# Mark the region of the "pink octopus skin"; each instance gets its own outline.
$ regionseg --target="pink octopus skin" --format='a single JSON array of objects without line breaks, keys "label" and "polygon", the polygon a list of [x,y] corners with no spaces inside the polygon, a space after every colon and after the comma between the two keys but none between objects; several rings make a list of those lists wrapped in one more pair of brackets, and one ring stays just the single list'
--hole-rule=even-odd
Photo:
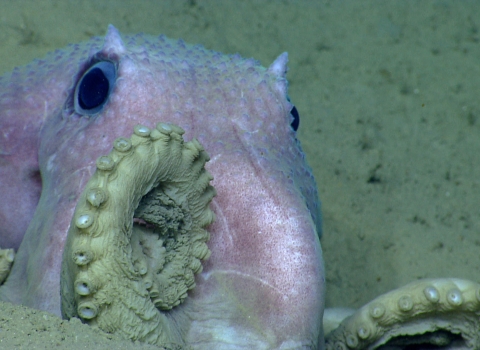
[{"label": "pink octopus skin", "polygon": [[[195,349],[323,349],[322,321],[325,289],[323,261],[319,238],[321,227],[320,206],[314,179],[291,125],[293,105],[288,100],[286,75],[287,53],[280,55],[267,70],[254,60],[225,55],[165,38],[143,35],[123,36],[111,25],[104,39],[95,38],[84,44],[71,45],[25,67],[17,68],[0,79],[0,247],[18,250],[13,268],[7,280],[0,288],[0,299],[48,311],[60,317],[60,274],[63,250],[67,233],[78,197],[95,169],[95,159],[110,152],[115,138],[131,136],[134,125],[140,124],[153,128],[159,121],[177,124],[185,130],[185,140],[197,138],[212,158],[206,167],[214,177],[213,183],[218,193],[211,204],[217,220],[209,227],[211,256],[204,264],[203,272],[196,277],[197,286],[184,303],[169,313],[185,335],[185,341]],[[93,57],[107,59],[117,64],[117,80],[107,103],[99,113],[88,117],[75,112],[72,101],[76,83],[92,62]]]}]

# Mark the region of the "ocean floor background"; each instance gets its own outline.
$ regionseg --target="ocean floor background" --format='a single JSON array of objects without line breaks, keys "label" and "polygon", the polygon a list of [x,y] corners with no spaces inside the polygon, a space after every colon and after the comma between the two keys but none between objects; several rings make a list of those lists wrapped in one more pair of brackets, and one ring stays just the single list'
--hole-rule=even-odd
[{"label": "ocean floor background", "polygon": [[[105,33],[108,24],[112,23],[124,33],[164,34],[226,53],[237,53],[258,59],[266,67],[283,51],[289,51],[290,98],[301,114],[299,137],[316,177],[322,203],[324,222],[322,244],[326,267],[327,290],[326,307],[341,306],[357,308],[381,294],[417,279],[428,277],[457,277],[479,281],[480,241],[480,2],[474,0],[330,1],[126,1],[75,1],[17,0],[0,2],[0,74],[40,57],[49,51]],[[0,349],[98,348],[133,349],[150,347],[100,336],[78,321],[68,322],[39,311],[0,302]]]}]

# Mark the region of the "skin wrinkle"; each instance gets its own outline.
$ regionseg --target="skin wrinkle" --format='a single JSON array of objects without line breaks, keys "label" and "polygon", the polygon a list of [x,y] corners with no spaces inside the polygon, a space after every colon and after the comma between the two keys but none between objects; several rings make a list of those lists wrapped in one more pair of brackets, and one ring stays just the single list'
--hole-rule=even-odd
[{"label": "skin wrinkle", "polygon": [[232,270],[218,270],[216,271],[211,273],[205,274],[204,273],[205,279],[209,279],[212,273],[213,274],[223,274],[228,275],[232,274],[241,276],[245,278],[254,280],[259,282],[264,285],[268,286],[268,287],[276,292],[281,295],[284,296],[284,294],[277,288],[266,281],[262,279],[256,277],[249,274],[246,274],[238,271]]},{"label": "skin wrinkle", "polygon": [[[278,85],[286,69],[286,54],[282,55],[270,70],[262,67],[255,61],[216,53],[162,37],[156,38],[145,35],[122,38],[115,28],[109,26],[104,46],[97,40],[77,45],[54,54],[55,62],[45,71],[37,61],[19,71],[10,93],[14,101],[25,101],[22,84],[28,85],[31,92],[28,106],[40,105],[41,109],[18,115],[14,122],[20,126],[31,125],[27,135],[15,133],[8,142],[23,145],[21,138],[27,137],[40,147],[25,155],[39,157],[42,180],[42,195],[26,233],[9,278],[0,288],[0,298],[47,310],[59,316],[61,302],[63,317],[82,316],[84,322],[96,324],[129,337],[160,345],[170,341],[201,350],[222,346],[276,349],[320,342],[324,287],[322,258],[315,223],[297,214],[318,215],[308,212],[306,200],[317,201],[316,186],[296,140],[290,125],[285,81]],[[201,147],[192,139],[197,139],[213,160],[206,167],[213,174],[217,195],[212,205],[218,220],[208,227],[209,233],[198,241],[192,236],[192,252],[198,259],[185,264],[199,275],[177,273],[174,265],[162,266],[174,260],[159,260],[156,272],[166,277],[166,281],[149,274],[134,277],[149,266],[136,244],[147,241],[153,251],[162,251],[164,241],[166,254],[173,254],[167,247],[184,250],[174,236],[154,240],[130,235],[128,230],[115,228],[119,224],[130,227],[123,219],[107,221],[107,213],[119,213],[129,201],[115,197],[116,192],[108,192],[107,198],[115,198],[115,204],[95,206],[85,199],[95,181],[136,196],[140,194],[114,181],[117,177],[125,181],[130,178],[119,171],[135,160],[128,151],[111,150],[115,139],[130,136],[135,125],[141,124],[153,130],[158,122],[170,123],[179,135],[164,143],[166,153]],[[107,57],[118,66],[116,82],[103,107],[92,116],[82,116],[73,103],[79,82],[92,63]],[[97,158],[110,153],[117,163],[111,170],[95,170]],[[77,226],[75,210],[95,211],[94,217],[87,216]],[[208,195],[192,202],[192,210],[208,205]],[[123,262],[120,267],[105,258],[118,248],[122,252],[114,255]],[[173,157],[172,169],[195,156]],[[304,169],[295,181],[289,180],[289,169]],[[190,214],[204,226],[211,221],[213,214],[205,217]],[[141,303],[114,315],[124,305],[119,301]],[[18,188],[17,180],[9,168],[9,187]],[[140,172],[131,174],[140,182],[148,174]],[[34,72],[28,84],[22,80],[25,72]],[[140,320],[131,314],[131,309],[145,314]],[[209,177],[203,171],[198,181],[209,181]],[[164,213],[181,213],[180,206],[171,212],[168,206]],[[89,254],[90,242],[99,252]],[[142,137],[133,133],[132,144]],[[172,181],[171,185],[188,184],[184,181]],[[134,235],[150,234],[147,228]],[[91,233],[89,227],[81,228],[92,219]],[[99,219],[103,229],[95,232]],[[61,268],[62,263],[71,264],[72,268]],[[79,253],[92,258],[76,258]],[[167,157],[161,151],[154,157]],[[208,250],[203,242],[209,236]],[[32,117],[40,122],[31,126]],[[166,319],[163,308],[170,309]],[[111,171],[111,181],[104,177]],[[111,266],[105,270],[98,270],[101,266]],[[87,266],[78,265],[87,259]],[[122,298],[123,293],[134,293]]]},{"label": "skin wrinkle", "polygon": [[[395,196],[396,189],[394,185],[391,189],[389,184],[384,184],[388,190],[393,191],[393,196],[382,196],[374,193],[377,191],[367,191],[367,196],[365,196],[365,189],[362,187],[362,175],[356,179],[356,176],[350,176],[348,169],[355,169],[353,172],[361,174],[365,169],[362,168],[361,163],[371,163],[368,161],[364,162],[363,158],[375,155],[375,150],[359,156],[356,152],[356,140],[349,140],[345,135],[356,134],[362,131],[342,128],[342,119],[350,126],[353,124],[345,121],[350,118],[353,123],[356,115],[359,114],[363,125],[365,121],[361,115],[374,116],[364,124],[368,128],[368,124],[376,124],[384,134],[392,136],[392,128],[400,126],[402,132],[408,136],[401,138],[400,143],[412,146],[410,147],[417,150],[429,150],[428,145],[432,143],[432,139],[438,138],[439,133],[445,135],[445,130],[448,129],[451,137],[454,138],[454,132],[463,132],[462,142],[451,143],[450,147],[443,146],[436,156],[435,152],[431,152],[431,159],[427,163],[435,168],[434,171],[428,171],[428,166],[418,167],[413,177],[416,182],[421,181],[428,184],[434,174],[436,174],[435,170],[442,169],[442,162],[435,162],[435,157],[449,160],[448,152],[452,147],[458,150],[469,142],[469,137],[475,134],[476,104],[472,105],[472,94],[465,94],[465,91],[476,91],[467,87],[475,86],[476,79],[470,79],[470,75],[464,73],[473,67],[471,63],[475,61],[477,32],[469,30],[468,25],[472,26],[471,15],[471,5],[451,7],[448,1],[439,6],[425,1],[426,6],[423,11],[418,11],[418,6],[412,6],[409,2],[399,2],[400,6],[395,5],[395,11],[392,12],[393,6],[373,4],[375,11],[369,2],[361,2],[355,6],[355,2],[352,2],[346,6],[342,5],[338,8],[335,6],[322,7],[325,12],[319,18],[318,12],[306,7],[307,13],[302,13],[302,8],[298,12],[293,12],[287,7],[278,6],[278,4],[272,4],[276,9],[272,12],[265,6],[265,11],[250,11],[245,17],[247,25],[256,21],[261,24],[264,23],[265,14],[276,14],[280,16],[269,16],[278,21],[279,26],[293,35],[290,37],[287,34],[280,45],[290,45],[293,39],[293,49],[290,48],[296,59],[298,71],[295,72],[295,87],[297,91],[292,91],[292,95],[297,97],[296,102],[301,108],[299,108],[302,113],[302,121],[306,121],[303,125],[309,125],[308,131],[302,135],[306,141],[309,137],[312,144],[310,145],[313,158],[310,158],[318,164],[315,166],[319,175],[321,174],[321,189],[329,218],[327,220],[326,233],[333,232],[337,234],[327,234],[323,243],[330,245],[328,250],[336,260],[330,261],[332,264],[328,266],[333,269],[337,265],[341,267],[340,275],[343,275],[343,284],[338,281],[330,284],[334,293],[330,293],[330,301],[333,304],[350,303],[358,307],[358,300],[365,300],[372,297],[377,293],[379,288],[385,289],[385,286],[393,287],[393,284],[413,277],[408,273],[408,269],[402,269],[398,263],[394,269],[398,274],[393,274],[395,278],[388,278],[388,275],[392,275],[389,261],[406,261],[412,257],[416,250],[417,263],[423,274],[431,276],[449,274],[467,277],[469,276],[475,280],[476,269],[472,257],[479,254],[475,254],[475,244],[472,244],[472,233],[471,227],[475,227],[476,221],[461,219],[457,225],[457,233],[452,235],[449,229],[441,226],[444,220],[435,220],[435,210],[426,210],[429,207],[428,201],[439,197],[443,207],[439,204],[435,206],[437,212],[440,211],[440,215],[448,210],[448,202],[455,201],[451,195],[454,192],[443,187],[451,187],[452,184],[436,179],[435,181],[439,188],[437,197],[423,195],[425,191],[419,191],[413,187],[404,186],[399,189],[404,194]],[[406,227],[412,224],[407,221],[407,226],[398,222],[391,227],[388,224],[392,219],[391,215],[384,218],[379,214],[384,207],[385,197],[387,202],[391,201],[392,207],[387,205],[389,213],[392,210],[406,211],[394,215],[397,220],[399,215],[420,210],[421,214],[415,215],[415,219],[422,214],[431,214],[431,217],[423,217],[421,221],[428,223],[429,228],[434,231],[437,238],[461,235],[463,244],[450,242],[449,253],[437,249],[440,260],[435,262],[434,255],[422,252],[422,244],[417,244],[416,249],[397,249],[392,258],[392,249],[382,249],[383,239],[369,239],[378,236],[383,227],[389,227],[387,232],[378,237],[384,237],[386,239],[388,235],[393,237],[392,232],[400,232],[401,234]],[[271,48],[278,51],[279,40],[272,40],[271,30],[265,30],[264,24],[250,31],[246,28],[246,36],[235,36],[235,31],[238,32],[239,25],[232,25],[227,11],[219,11],[218,3],[211,10],[209,23],[215,26],[225,24],[226,32],[211,31],[211,25],[201,27],[207,31],[189,30],[188,26],[179,26],[188,32],[187,35],[202,36],[208,40],[208,32],[216,36],[216,41],[210,41],[209,45],[221,45],[222,42],[227,42],[226,50],[234,49],[246,50],[252,54],[264,55],[259,57],[268,61],[269,58],[265,58],[272,55]],[[399,108],[404,112],[407,107],[408,113],[403,113],[414,130],[414,136],[422,136],[421,133],[415,134],[415,131],[422,130],[418,123],[425,112],[418,115],[415,100],[427,98],[427,101],[434,101],[433,95],[441,97],[449,94],[449,89],[445,89],[445,86],[453,86],[459,82],[448,82],[448,77],[455,76],[457,80],[460,79],[462,84],[466,89],[455,89],[456,98],[441,99],[443,101],[449,100],[450,103],[430,103],[430,110],[434,104],[437,107],[432,110],[434,113],[429,114],[435,117],[436,122],[433,127],[427,123],[428,132],[424,137],[408,137],[409,130],[405,125],[401,126],[404,121],[400,118],[389,118],[392,114],[399,114],[391,111],[392,100],[395,104],[397,102],[406,108]],[[37,69],[30,70],[31,79],[28,80],[35,82],[37,74],[42,74],[42,69],[44,70],[49,65],[47,79],[44,81],[57,79],[57,73],[54,67],[57,65],[57,59],[60,60],[59,64],[62,64],[62,55],[68,55],[70,60],[76,62],[79,56],[89,56],[96,53],[101,45],[101,39],[96,40],[100,44],[90,49],[90,52],[86,55],[82,51],[83,44],[77,45],[75,50],[67,50],[58,51],[55,55],[57,58],[54,60],[44,60],[42,65],[34,66]],[[143,53],[136,58],[143,60],[149,57],[149,53],[158,56],[160,52],[176,65],[168,50],[163,50],[161,46],[155,45],[153,40],[138,42],[132,38],[128,39],[127,50],[121,50],[117,47],[118,52],[127,53],[130,51]],[[402,152],[397,150],[388,149],[393,145],[393,148],[398,148],[395,144],[398,144],[398,137],[392,142],[379,145],[386,153],[391,153],[390,158],[396,157],[396,162],[393,163],[400,164],[407,159],[407,164],[415,164],[415,158],[424,154],[421,152]],[[402,55],[400,52],[412,53],[412,44],[418,46],[418,40],[445,43],[452,48],[445,47],[442,50],[434,49],[433,51],[428,49],[428,45],[426,50],[418,50],[415,55],[411,56],[413,59],[408,60],[406,69],[399,61],[405,61],[405,55]],[[420,90],[418,86],[399,88],[398,83],[401,84],[415,74],[415,70],[430,73],[430,75],[443,71],[454,72],[461,66],[457,63],[462,62],[461,65],[464,69],[457,72],[461,74],[446,74],[447,79],[429,79],[428,74],[413,79],[414,84],[420,84]],[[302,33],[302,38],[327,41],[317,48],[323,52],[319,57],[313,57],[311,50],[308,50],[308,46],[302,45],[305,40],[298,40],[298,33]],[[150,26],[145,20],[148,17],[142,16],[141,21],[135,22],[135,11],[129,13],[128,23],[123,23],[130,28],[137,27],[148,27],[152,31],[158,30],[158,21],[155,21],[157,25]],[[367,260],[360,265],[370,266],[373,270],[367,269],[370,273],[362,274],[357,272],[355,261],[363,252],[362,246],[367,247],[366,253],[376,251],[375,254],[367,254]],[[465,119],[465,123],[454,123],[455,127],[449,128],[449,118],[440,117],[455,115],[455,111],[452,113],[442,113],[443,112],[458,109],[458,102],[461,103],[463,114],[460,115],[460,119]],[[44,50],[44,45],[23,45],[25,42],[14,50],[20,52],[18,59],[22,60],[22,53],[31,52],[32,47],[34,50]],[[62,40],[72,34],[76,37],[86,37],[91,29],[79,32],[77,27],[70,25],[71,33],[62,35]],[[462,185],[460,187],[464,189],[471,184],[469,174],[475,171],[475,168],[460,173]],[[354,204],[358,206],[358,200],[370,202],[360,213],[357,211],[354,213],[350,211],[352,209],[350,204],[352,197]],[[437,24],[442,23],[442,25],[436,25],[433,34],[430,31],[418,26],[418,22],[429,23],[433,20]],[[464,255],[470,257],[464,259],[465,264],[457,264],[456,254],[450,254],[452,250],[460,249]],[[463,152],[463,157],[453,157],[459,161],[453,163],[458,167],[465,163],[465,159],[472,159],[472,152]],[[475,198],[464,197],[456,200],[455,203],[464,203],[467,212]],[[413,238],[411,236],[423,236],[410,233],[405,235],[403,242],[398,236],[394,239],[402,248],[404,243]],[[24,92],[36,94],[36,85],[30,86],[30,82],[23,87]],[[415,196],[409,196],[408,191],[412,191],[422,194],[423,202],[416,203]],[[378,73],[374,66],[381,60],[384,67],[380,67],[380,74],[384,77],[379,80],[374,77]],[[48,90],[52,98],[59,95],[59,93],[66,94],[66,89]],[[286,65],[277,63],[271,66],[277,70],[277,74],[283,74],[281,70],[286,69]],[[24,179],[30,177],[31,173],[39,170],[31,167],[21,175]],[[467,294],[472,295],[477,287],[462,281],[461,285],[466,285],[469,287]],[[331,154],[325,154],[325,147],[335,144],[336,151]],[[312,23],[320,24],[324,30],[322,30],[322,38],[318,38],[318,30],[315,30],[316,27],[311,25]],[[448,40],[452,27],[459,29],[453,40]],[[414,233],[423,232],[422,225],[410,226]],[[356,35],[344,35],[352,26],[357,28]],[[162,120],[163,117],[162,113],[150,115],[152,120]],[[166,30],[176,30],[171,28],[171,24],[167,18],[166,21],[160,21],[162,27],[170,25],[170,28],[166,28]],[[363,242],[357,242],[354,249],[348,249],[349,243],[355,242],[359,236]],[[22,221],[29,221],[32,213],[25,211],[26,214],[19,217],[22,217]],[[359,42],[370,42],[370,45],[360,45],[363,49],[355,53]],[[97,11],[90,13],[105,20],[105,14]],[[36,25],[33,27],[35,33],[37,30],[51,29],[51,25],[42,28]],[[25,112],[16,110],[9,117],[21,116]],[[383,275],[382,283],[377,283],[375,280],[377,273]],[[336,343],[336,347],[342,346],[352,348],[351,343],[347,345],[345,342]],[[366,82],[369,86],[367,93],[364,93],[365,89],[357,89]],[[14,80],[21,79],[22,70],[17,70]],[[371,56],[372,49],[379,54],[378,57],[373,59],[373,66]],[[29,95],[25,102],[31,103],[32,109],[35,101]],[[297,175],[292,171],[293,167],[288,169],[291,171],[283,174],[293,177]],[[442,201],[442,194],[450,194],[449,201]],[[122,44],[118,39],[115,45],[110,43],[110,50],[115,50],[115,45]],[[449,228],[455,225],[455,220],[452,219],[447,222]],[[235,45],[228,44],[229,38],[235,37]],[[223,69],[230,67],[223,62],[217,65]],[[371,225],[373,218],[381,224],[374,227]],[[362,296],[362,288],[355,288],[361,285],[368,286]],[[123,119],[131,111],[127,107],[125,113],[121,113]],[[477,323],[468,322],[469,326],[478,329]],[[353,90],[347,88],[352,82],[352,79],[359,84],[353,84]],[[202,140],[204,141],[216,133],[208,133]],[[384,267],[378,268],[378,261],[385,261]],[[299,344],[294,342],[289,343],[291,349],[296,347]],[[235,19],[242,19],[241,13],[235,13]],[[335,185],[341,183],[342,191],[338,191]],[[115,18],[115,11],[108,14],[109,18]],[[355,73],[362,72],[360,79],[355,78]],[[73,85],[77,80],[74,75],[70,78]],[[31,187],[32,183],[23,183],[24,188]],[[15,36],[9,40],[14,45],[19,44],[15,42]],[[348,331],[355,335],[356,328],[351,328]],[[207,123],[208,129],[212,129],[214,123]],[[3,232],[0,232],[0,241],[4,242]],[[353,269],[343,267],[350,265],[349,263],[352,260]],[[402,94],[401,101],[397,99],[399,90]],[[37,112],[41,113],[42,107],[39,102]],[[364,106],[377,106],[375,111]],[[354,162],[349,162],[349,158],[357,160],[356,168]],[[362,14],[367,14],[369,21],[365,21]],[[351,259],[345,259],[344,254],[352,255]],[[407,156],[397,157],[400,153],[407,153]],[[338,160],[345,165],[343,168],[347,169],[347,175]],[[208,4],[201,9],[208,12]],[[364,230],[370,230],[365,239]],[[18,170],[17,175],[22,170],[20,166],[14,170]],[[474,320],[478,319],[477,315],[470,315]],[[288,182],[287,187],[290,187],[296,184]],[[191,135],[185,125],[186,135]],[[476,305],[476,300],[471,300],[471,305]],[[391,199],[397,197],[394,206]],[[424,32],[420,37],[417,29]],[[395,179],[395,171],[399,169],[393,169],[393,178]],[[432,62],[432,51],[436,57]],[[8,78],[3,78],[2,82],[8,82]],[[288,29],[296,26],[297,31]],[[0,113],[3,118],[3,109],[0,108]],[[422,177],[422,171],[429,173]],[[340,66],[347,69],[336,70]],[[425,124],[425,120],[420,120],[420,124]],[[407,176],[407,184],[412,176]],[[381,24],[377,29],[374,23]],[[389,121],[384,123],[382,119],[389,119]],[[405,288],[404,293],[409,293],[409,290]],[[250,10],[246,4],[244,10]],[[385,19],[388,17],[385,31]],[[432,84],[426,81],[433,81],[437,83]],[[379,99],[375,102],[374,94]],[[352,67],[359,67],[360,69],[351,69]],[[109,133],[115,132],[113,127]],[[367,136],[371,136],[367,128]],[[349,145],[353,153],[348,151]],[[9,218],[2,219],[5,223]],[[275,23],[269,23],[275,28]],[[312,71],[314,77],[319,79],[312,79]],[[280,93],[281,98],[286,93]],[[380,135],[380,139],[385,140],[385,138]],[[475,149],[475,147],[467,147],[468,149]],[[429,265],[425,260],[429,260],[431,262]],[[309,346],[311,343],[301,343]],[[95,18],[90,16],[96,24]],[[259,43],[263,50],[259,50]],[[463,47],[462,52],[457,49]],[[300,90],[306,88],[302,94]],[[24,128],[24,131],[28,132],[28,128]],[[332,169],[335,170],[335,174],[332,174]],[[468,27],[463,28],[462,23]],[[473,64],[475,71],[477,65]],[[252,71],[256,73],[258,72],[252,68]],[[438,317],[444,317],[444,315],[437,315]],[[229,9],[227,4],[224,9]],[[15,137],[10,141],[15,142]],[[384,57],[379,61],[378,57]],[[437,84],[438,82],[443,82],[444,84]],[[198,110],[200,116],[202,110]],[[363,129],[361,126],[355,129]],[[437,174],[439,178],[443,174]],[[251,41],[252,37],[257,39]],[[440,19],[447,19],[445,22]],[[7,193],[1,192],[4,196]],[[475,344],[469,347],[474,348]],[[337,39],[341,38],[341,43]],[[17,93],[21,98],[21,93]],[[302,102],[298,98],[303,98]],[[375,144],[375,140],[370,140]],[[388,181],[388,171],[386,174]],[[424,317],[428,320],[428,315]],[[207,344],[207,349],[211,344]],[[18,219],[19,215],[14,216]],[[13,103],[13,97],[10,102]],[[474,193],[475,191],[466,191]],[[454,206],[463,208],[463,206]],[[333,42],[337,42],[332,46]],[[345,199],[341,195],[345,195]],[[469,230],[465,226],[469,226]]]}]

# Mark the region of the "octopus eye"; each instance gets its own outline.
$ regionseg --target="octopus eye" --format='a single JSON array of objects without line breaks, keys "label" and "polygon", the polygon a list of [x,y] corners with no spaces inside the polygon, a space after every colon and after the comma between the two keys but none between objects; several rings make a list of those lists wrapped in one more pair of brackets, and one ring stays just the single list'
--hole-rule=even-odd
[{"label": "octopus eye", "polygon": [[116,80],[117,74],[115,64],[109,61],[102,61],[96,63],[86,71],[80,79],[75,89],[74,102],[75,111],[82,115],[93,115],[101,111],[107,102]]},{"label": "octopus eye", "polygon": [[300,117],[298,112],[295,106],[294,105],[292,109],[290,112],[291,116],[292,114],[293,119],[290,124],[293,130],[296,131],[298,130],[300,121]]}]

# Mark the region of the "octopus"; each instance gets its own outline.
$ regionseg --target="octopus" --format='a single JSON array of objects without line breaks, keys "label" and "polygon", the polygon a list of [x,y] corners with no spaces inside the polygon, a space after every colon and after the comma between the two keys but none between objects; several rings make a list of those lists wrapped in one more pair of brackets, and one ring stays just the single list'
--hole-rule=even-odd
[{"label": "octopus", "polygon": [[253,59],[245,59],[237,55],[226,55],[166,38],[143,35],[123,36],[111,25],[104,37],[69,46],[0,77],[0,220],[0,300],[44,310],[66,319],[76,318],[104,332],[170,349],[333,349],[478,348],[480,341],[480,284],[455,278],[419,280],[386,294],[355,311],[324,309],[325,275],[321,246],[322,222],[316,183],[296,135],[301,117],[288,95],[287,69],[288,55],[284,52],[266,69]]}]

